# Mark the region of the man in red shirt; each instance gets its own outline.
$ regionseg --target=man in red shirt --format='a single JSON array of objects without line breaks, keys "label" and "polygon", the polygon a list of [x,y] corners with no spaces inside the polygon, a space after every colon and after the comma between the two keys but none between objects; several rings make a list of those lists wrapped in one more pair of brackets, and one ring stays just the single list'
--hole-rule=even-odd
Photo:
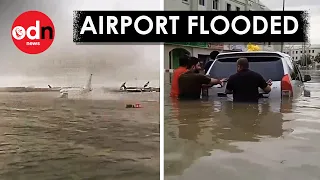
[{"label": "man in red shirt", "polygon": [[172,82],[171,87],[171,91],[170,96],[173,98],[178,98],[179,96],[179,89],[178,80],[181,74],[182,74],[188,71],[187,68],[189,57],[186,55],[179,59],[179,64],[180,66],[176,69],[174,70]]}]

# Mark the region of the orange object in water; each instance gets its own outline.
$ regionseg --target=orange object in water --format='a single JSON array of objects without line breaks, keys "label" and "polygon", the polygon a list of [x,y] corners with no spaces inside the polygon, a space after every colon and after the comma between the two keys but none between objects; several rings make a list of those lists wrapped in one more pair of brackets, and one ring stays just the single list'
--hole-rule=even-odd
[{"label": "orange object in water", "polygon": [[126,108],[142,108],[141,104],[137,103],[135,104],[126,104]]}]

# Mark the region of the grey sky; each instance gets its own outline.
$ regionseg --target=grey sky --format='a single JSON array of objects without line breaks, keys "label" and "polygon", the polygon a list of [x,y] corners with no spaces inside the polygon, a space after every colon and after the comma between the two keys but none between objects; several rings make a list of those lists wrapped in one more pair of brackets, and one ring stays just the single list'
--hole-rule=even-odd
[{"label": "grey sky", "polygon": [[[320,0],[286,0],[285,3],[285,10],[307,10],[310,14],[310,20],[309,18],[310,26],[310,34],[311,44],[320,44],[320,32],[319,34],[320,26]],[[272,10],[282,10],[282,5],[283,1],[281,0],[261,0],[262,4],[263,3]]]},{"label": "grey sky", "polygon": [[[73,10],[160,10],[160,0],[57,0],[0,0],[0,40],[2,45],[0,49],[0,86],[11,86],[28,85],[45,86],[49,83],[56,85],[83,85],[90,73],[94,73],[93,82],[96,86],[112,86],[120,84],[124,81],[135,82],[135,78],[142,81],[150,80],[152,85],[159,86],[159,76],[160,52],[159,45],[111,45],[77,46],[72,41],[72,30]],[[12,42],[10,32],[12,24],[16,17],[22,13],[29,10],[38,10],[43,12],[51,18],[55,26],[56,36],[52,45],[48,50],[41,54],[37,55],[28,55],[18,50]]]}]

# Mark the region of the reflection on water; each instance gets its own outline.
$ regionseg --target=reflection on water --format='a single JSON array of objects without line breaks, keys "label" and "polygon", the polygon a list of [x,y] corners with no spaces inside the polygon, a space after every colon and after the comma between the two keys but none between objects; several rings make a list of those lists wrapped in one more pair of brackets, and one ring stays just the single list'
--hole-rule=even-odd
[{"label": "reflection on water", "polygon": [[[294,180],[307,179],[320,179],[319,169],[320,167],[320,145],[319,141],[320,129],[320,78],[317,77],[320,72],[313,71],[312,74],[314,78],[311,82],[306,84],[306,88],[311,91],[311,97],[302,97],[292,102],[275,103],[271,104],[267,102],[258,105],[242,104],[235,104],[231,102],[225,101],[179,102],[166,98],[165,103],[165,132],[164,136],[165,142],[165,179],[170,180],[174,180],[178,179],[189,180],[199,179],[204,180],[221,179],[225,180],[238,179],[244,180],[269,179],[275,180],[286,179]],[[166,89],[171,86],[167,84]],[[165,95],[168,96],[168,90]]]},{"label": "reflection on water", "polygon": [[[159,179],[159,107],[158,96],[150,94],[143,96],[139,94],[133,94],[130,96],[140,96],[142,109],[125,109],[125,103],[130,101],[129,95],[125,96],[125,101],[104,99],[98,101],[98,95],[93,94],[94,99],[56,99],[57,93],[0,93],[0,114],[1,118],[0,125],[0,179],[31,179],[35,180],[68,179],[90,179],[94,180],[117,179],[124,180]],[[153,102],[147,102],[150,98]],[[137,100],[132,98],[133,103]]]}]

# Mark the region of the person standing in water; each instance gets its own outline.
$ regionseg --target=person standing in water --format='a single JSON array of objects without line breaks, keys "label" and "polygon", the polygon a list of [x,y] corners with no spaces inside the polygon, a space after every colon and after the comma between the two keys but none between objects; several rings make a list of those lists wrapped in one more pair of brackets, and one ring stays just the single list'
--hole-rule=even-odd
[{"label": "person standing in water", "polygon": [[214,61],[218,55],[220,53],[218,51],[214,51],[210,53],[210,60],[206,63],[204,68],[205,72],[206,73],[207,73],[211,66]]},{"label": "person standing in water", "polygon": [[227,94],[233,94],[233,101],[236,102],[258,102],[259,98],[259,88],[260,88],[266,93],[270,93],[271,89],[272,82],[270,79],[266,82],[262,76],[258,73],[250,70],[249,67],[249,63],[247,58],[239,58],[237,61],[237,71],[238,72],[233,75],[232,74],[228,80],[228,81],[225,92]]},{"label": "person standing in water", "polygon": [[181,74],[182,74],[188,71],[187,69],[188,59],[189,61],[189,56],[185,55],[181,57],[180,56],[179,62],[179,66],[178,68],[174,70],[173,75],[172,83],[171,86],[171,90],[170,97],[174,98],[178,98],[179,94],[179,87],[178,80]]},{"label": "person standing in water", "polygon": [[195,57],[191,57],[190,59],[189,57],[189,62],[187,67],[188,71],[180,75],[179,80],[178,78],[179,90],[179,99],[182,100],[195,100],[200,99],[201,90],[204,85],[207,86],[212,86],[217,84],[221,84],[225,80],[220,80],[208,77],[208,76],[198,73],[201,70],[200,61],[199,59]]}]

